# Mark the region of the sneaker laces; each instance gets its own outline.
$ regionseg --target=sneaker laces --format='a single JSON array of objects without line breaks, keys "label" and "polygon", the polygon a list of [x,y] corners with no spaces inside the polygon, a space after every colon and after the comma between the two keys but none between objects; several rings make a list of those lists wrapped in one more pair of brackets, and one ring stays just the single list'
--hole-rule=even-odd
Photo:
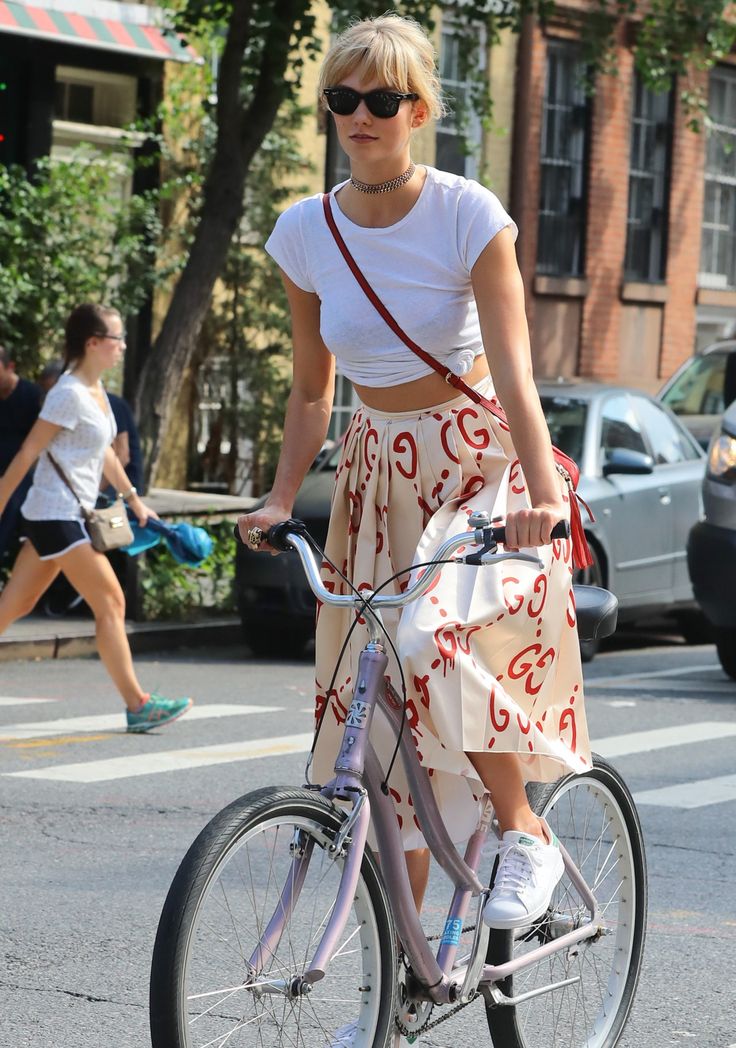
[{"label": "sneaker laces", "polygon": [[534,876],[534,865],[528,849],[520,846],[515,842],[499,842],[497,850],[499,861],[493,888],[493,892],[513,892],[517,894],[525,889]]}]

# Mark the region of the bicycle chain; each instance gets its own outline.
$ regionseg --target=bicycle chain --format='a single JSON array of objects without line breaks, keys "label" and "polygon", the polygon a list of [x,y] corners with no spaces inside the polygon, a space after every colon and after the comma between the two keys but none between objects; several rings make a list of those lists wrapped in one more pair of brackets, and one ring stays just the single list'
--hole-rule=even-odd
[{"label": "bicycle chain", "polygon": [[[448,1020],[455,1014],[475,1001],[479,995],[476,990],[467,1002],[462,1002],[443,1014],[433,1021],[425,1023],[417,1034],[417,1037],[422,1036],[427,1032]],[[395,1016],[395,1023],[396,1027],[403,1036],[408,1038],[414,1034],[414,1031],[410,1030]],[[443,937],[440,934],[426,937],[428,942],[437,941]],[[475,931],[476,925],[473,925],[462,928],[463,934]],[[405,959],[401,962],[406,966]]]},{"label": "bicycle chain", "polygon": [[395,1017],[395,1024],[400,1033],[407,1038],[411,1036],[421,1037],[427,1032],[449,1019],[455,1014],[476,1000],[479,995],[476,991],[471,998],[466,1002],[460,1003],[450,1010],[444,1013],[438,1018],[433,1021],[425,1023],[417,1033],[409,1029]]}]

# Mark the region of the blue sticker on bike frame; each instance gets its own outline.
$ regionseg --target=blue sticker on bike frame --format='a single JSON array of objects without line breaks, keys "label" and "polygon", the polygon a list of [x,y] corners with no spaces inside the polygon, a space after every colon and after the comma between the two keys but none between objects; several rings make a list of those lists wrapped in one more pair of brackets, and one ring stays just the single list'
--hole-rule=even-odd
[{"label": "blue sticker on bike frame", "polygon": [[462,920],[452,918],[448,918],[446,922],[443,934],[441,940],[441,944],[455,946],[459,944],[462,931]]}]

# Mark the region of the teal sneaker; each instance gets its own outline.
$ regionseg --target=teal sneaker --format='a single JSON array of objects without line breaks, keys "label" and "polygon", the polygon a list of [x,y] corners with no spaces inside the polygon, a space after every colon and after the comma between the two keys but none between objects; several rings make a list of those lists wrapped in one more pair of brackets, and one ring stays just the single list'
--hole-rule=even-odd
[{"label": "teal sneaker", "polygon": [[177,719],[187,712],[192,706],[194,701],[190,698],[172,699],[164,698],[152,691],[147,702],[136,711],[127,710],[127,732],[146,732],[165,725]]}]

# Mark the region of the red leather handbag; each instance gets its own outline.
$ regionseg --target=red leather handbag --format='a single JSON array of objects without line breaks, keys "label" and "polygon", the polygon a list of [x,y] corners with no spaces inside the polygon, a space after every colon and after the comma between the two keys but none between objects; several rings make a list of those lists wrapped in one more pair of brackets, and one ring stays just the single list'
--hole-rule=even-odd
[{"label": "red leather handbag", "polygon": [[[479,393],[418,345],[407,335],[373,290],[355,261],[337,227],[332,213],[329,194],[323,194],[322,200],[326,220],[332,234],[351,271],[369,300],[392,330],[411,351],[442,376],[446,382],[456,388],[493,415],[508,429],[508,423],[505,413],[501,407]],[[593,562],[583,528],[580,505],[584,506],[591,520],[595,520],[592,512],[576,491],[579,478],[579,470],[575,461],[553,445],[553,451],[556,467],[567,483],[570,497],[570,526],[572,542],[573,565],[579,569],[590,566]]]}]

